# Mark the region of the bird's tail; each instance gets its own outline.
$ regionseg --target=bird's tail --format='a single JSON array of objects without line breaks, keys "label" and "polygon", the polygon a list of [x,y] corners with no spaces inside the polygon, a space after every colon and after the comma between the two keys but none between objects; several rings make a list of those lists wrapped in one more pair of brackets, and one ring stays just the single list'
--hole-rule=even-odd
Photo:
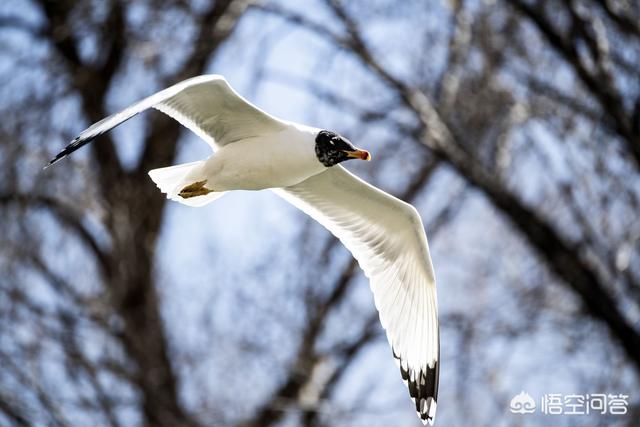
[{"label": "bird's tail", "polygon": [[214,191],[195,197],[184,198],[179,195],[180,191],[186,186],[197,180],[194,173],[206,160],[199,161],[150,170],[148,174],[160,190],[167,195],[168,199],[174,200],[186,205],[194,207],[201,207],[215,200],[226,193]]}]

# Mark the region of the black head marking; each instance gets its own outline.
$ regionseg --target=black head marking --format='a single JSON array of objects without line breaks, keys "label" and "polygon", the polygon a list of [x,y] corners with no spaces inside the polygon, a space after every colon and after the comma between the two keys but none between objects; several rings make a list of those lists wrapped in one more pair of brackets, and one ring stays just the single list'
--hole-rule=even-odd
[{"label": "black head marking", "polygon": [[333,132],[325,130],[321,130],[318,134],[316,138],[315,152],[318,159],[325,167],[330,167],[354,157],[349,157],[348,152],[353,152],[357,150],[347,139]]}]

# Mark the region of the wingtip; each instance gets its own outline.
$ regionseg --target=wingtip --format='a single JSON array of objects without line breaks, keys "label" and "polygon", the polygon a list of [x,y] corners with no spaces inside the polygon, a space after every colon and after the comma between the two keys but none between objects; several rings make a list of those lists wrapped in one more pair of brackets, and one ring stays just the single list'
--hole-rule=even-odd
[{"label": "wingtip", "polygon": [[56,163],[60,160],[66,156],[61,154],[63,153],[61,153],[59,154],[48,162],[43,168],[43,170],[45,170]]},{"label": "wingtip", "polygon": [[43,171],[69,155],[76,150],[92,140],[94,138],[88,138],[81,141],[81,136],[78,136],[71,141],[67,146],[54,157],[50,160],[48,164],[43,167]]},{"label": "wingtip", "polygon": [[436,359],[426,366],[426,370],[422,369],[415,371],[405,365],[393,348],[394,357],[400,362],[400,368],[402,379],[408,387],[410,395],[413,400],[418,417],[424,425],[433,425],[436,412],[439,376],[439,365]]},{"label": "wingtip", "polygon": [[426,399],[422,399],[421,403],[422,403],[420,412],[417,413],[423,425],[428,425],[432,426],[434,423],[437,405],[437,401],[432,396]]}]

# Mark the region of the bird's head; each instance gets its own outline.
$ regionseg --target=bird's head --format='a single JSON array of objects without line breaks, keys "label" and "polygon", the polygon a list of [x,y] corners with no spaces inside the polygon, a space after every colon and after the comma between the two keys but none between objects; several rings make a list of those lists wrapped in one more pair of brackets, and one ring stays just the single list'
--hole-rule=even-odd
[{"label": "bird's head", "polygon": [[365,150],[358,149],[347,139],[331,131],[323,130],[318,133],[316,140],[315,151],[318,159],[325,167],[330,167],[346,160],[353,159],[370,160],[371,156],[369,152]]}]

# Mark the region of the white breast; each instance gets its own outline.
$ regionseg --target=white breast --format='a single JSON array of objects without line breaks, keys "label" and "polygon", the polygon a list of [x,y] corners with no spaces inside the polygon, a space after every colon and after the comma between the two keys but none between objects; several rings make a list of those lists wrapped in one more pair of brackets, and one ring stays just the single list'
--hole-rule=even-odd
[{"label": "white breast", "polygon": [[205,172],[207,179],[207,186],[217,191],[242,190],[256,190],[294,185],[327,169],[317,159],[315,152],[315,139],[318,130],[310,128],[292,125],[284,130],[264,137],[251,138],[224,146],[208,159],[205,165]]}]

